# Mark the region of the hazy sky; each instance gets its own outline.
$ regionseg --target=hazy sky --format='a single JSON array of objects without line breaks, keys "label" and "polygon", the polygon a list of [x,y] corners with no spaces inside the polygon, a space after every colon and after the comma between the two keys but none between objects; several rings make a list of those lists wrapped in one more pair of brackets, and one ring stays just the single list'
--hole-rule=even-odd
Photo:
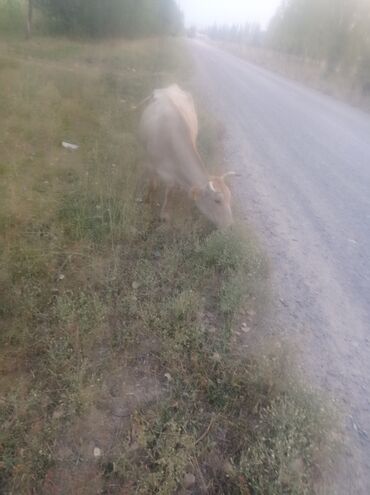
[{"label": "hazy sky", "polygon": [[190,25],[195,24],[200,27],[208,26],[214,23],[233,23],[256,22],[260,23],[262,27],[266,26],[280,4],[282,0],[176,0],[185,14],[186,25]]}]

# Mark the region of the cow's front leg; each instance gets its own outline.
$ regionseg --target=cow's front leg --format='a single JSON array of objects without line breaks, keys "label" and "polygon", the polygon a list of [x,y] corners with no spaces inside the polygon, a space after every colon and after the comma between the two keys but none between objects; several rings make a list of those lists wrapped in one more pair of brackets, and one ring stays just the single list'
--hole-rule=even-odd
[{"label": "cow's front leg", "polygon": [[146,203],[149,203],[156,192],[158,188],[158,181],[157,177],[153,176],[151,176],[149,180],[149,182],[146,193],[144,199]]},{"label": "cow's front leg", "polygon": [[170,217],[170,212],[169,214],[168,207],[169,197],[171,192],[171,188],[170,186],[166,186],[164,200],[162,206],[160,215],[160,219],[163,221],[169,221]]}]

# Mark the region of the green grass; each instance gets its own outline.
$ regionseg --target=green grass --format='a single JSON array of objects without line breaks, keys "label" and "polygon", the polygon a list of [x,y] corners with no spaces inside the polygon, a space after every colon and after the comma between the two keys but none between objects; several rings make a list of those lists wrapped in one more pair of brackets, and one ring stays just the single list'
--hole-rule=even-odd
[{"label": "green grass", "polygon": [[[138,115],[133,109],[155,87],[187,76],[188,66],[179,43],[162,40],[89,44],[39,38],[27,44],[14,40],[0,42],[0,114],[4,125],[0,141],[0,394],[0,491],[5,494],[52,493],[124,493],[167,494],[180,493],[186,477],[195,493],[240,494],[311,494],[317,466],[328,443],[328,421],[319,399],[281,368],[285,358],[244,355],[236,350],[245,344],[235,332],[241,325],[240,313],[253,312],[267,278],[267,265],[252,234],[241,225],[224,232],[215,232],[184,196],[175,201],[172,223],[159,223],[159,196],[147,204],[140,201],[143,189],[140,152],[136,138]],[[202,112],[200,150],[212,169],[221,167],[220,126]],[[63,139],[80,144],[80,149],[72,154],[61,147]],[[101,457],[94,458],[94,447],[101,448]]]},{"label": "green grass", "polygon": [[[123,439],[123,455],[118,459],[115,475],[123,481],[129,479],[139,493],[173,493],[183,484],[185,472],[195,475],[197,489],[206,493],[313,494],[312,480],[315,476],[317,462],[328,454],[323,438],[329,427],[329,420],[318,406],[315,397],[305,392],[276,368],[274,377],[271,372],[271,361],[262,362],[242,362],[232,363],[224,354],[217,358],[203,350],[179,361],[173,372],[169,398],[162,403],[139,411],[135,419],[135,436],[133,440],[137,444],[133,453]],[[189,366],[186,373],[179,371],[179,366]],[[266,364],[271,380],[270,384],[266,379]]]}]

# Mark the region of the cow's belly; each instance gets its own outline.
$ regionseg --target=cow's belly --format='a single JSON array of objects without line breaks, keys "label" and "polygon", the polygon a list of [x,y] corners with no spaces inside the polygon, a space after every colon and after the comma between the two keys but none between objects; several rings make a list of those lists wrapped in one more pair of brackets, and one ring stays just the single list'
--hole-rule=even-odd
[{"label": "cow's belly", "polygon": [[156,163],[151,162],[150,165],[151,172],[159,177],[160,180],[167,185],[171,187],[177,184],[177,177],[173,166],[164,162],[163,162],[159,165]]}]

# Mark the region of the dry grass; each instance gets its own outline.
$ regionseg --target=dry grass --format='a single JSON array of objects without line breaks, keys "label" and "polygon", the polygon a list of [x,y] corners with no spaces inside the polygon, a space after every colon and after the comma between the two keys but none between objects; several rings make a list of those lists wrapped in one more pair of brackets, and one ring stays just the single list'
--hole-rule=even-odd
[{"label": "dry grass", "polygon": [[[232,348],[243,343],[234,334],[242,316],[252,325],[254,300],[266,272],[266,264],[250,234],[237,227],[225,233],[214,232],[183,198],[176,203],[173,224],[159,224],[156,202],[143,205],[139,148],[136,139],[137,113],[131,109],[156,86],[174,81],[185,69],[179,65],[180,46],[173,41],[155,40],[90,44],[40,38],[27,44],[18,41],[0,42],[0,112],[3,125],[0,141],[0,318],[0,419],[0,491],[5,494],[181,493],[185,476],[192,493],[279,494],[312,493],[313,479],[317,474],[318,450],[325,446],[327,426],[316,399],[302,390],[281,368],[279,358],[236,358]],[[210,123],[202,129],[202,152],[216,157],[217,128]],[[68,152],[60,146],[63,139],[81,145],[77,152]]]}]

